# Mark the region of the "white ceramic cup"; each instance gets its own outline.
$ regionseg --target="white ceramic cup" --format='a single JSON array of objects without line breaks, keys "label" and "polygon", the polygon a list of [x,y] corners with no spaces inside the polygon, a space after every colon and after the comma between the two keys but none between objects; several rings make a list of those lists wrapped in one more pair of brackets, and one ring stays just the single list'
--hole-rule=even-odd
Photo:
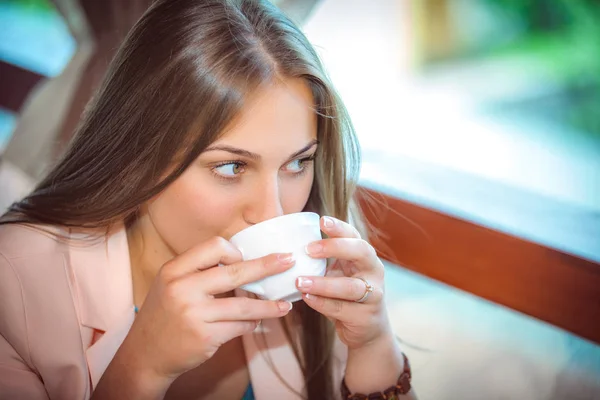
[{"label": "white ceramic cup", "polygon": [[324,276],[326,268],[326,259],[315,259],[308,256],[305,250],[307,244],[322,239],[320,228],[320,218],[318,214],[310,212],[302,212],[300,213],[288,214],[258,223],[239,232],[231,238],[230,242],[240,250],[244,260],[256,259],[274,253],[292,253],[296,264],[290,269],[283,272],[243,286],[241,288],[257,295],[261,298],[271,300],[284,300],[292,302],[300,300],[303,296],[297,289],[295,283],[297,276]]}]

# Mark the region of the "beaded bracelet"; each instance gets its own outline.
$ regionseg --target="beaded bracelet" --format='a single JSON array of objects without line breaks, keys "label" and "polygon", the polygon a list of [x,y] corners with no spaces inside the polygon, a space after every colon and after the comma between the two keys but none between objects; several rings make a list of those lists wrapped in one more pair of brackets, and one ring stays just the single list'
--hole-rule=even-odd
[{"label": "beaded bracelet", "polygon": [[404,367],[403,371],[399,377],[396,384],[381,392],[372,393],[368,395],[359,393],[351,394],[346,384],[344,379],[342,383],[341,391],[343,400],[398,400],[399,395],[407,394],[411,389],[411,371],[408,359],[403,352]]}]

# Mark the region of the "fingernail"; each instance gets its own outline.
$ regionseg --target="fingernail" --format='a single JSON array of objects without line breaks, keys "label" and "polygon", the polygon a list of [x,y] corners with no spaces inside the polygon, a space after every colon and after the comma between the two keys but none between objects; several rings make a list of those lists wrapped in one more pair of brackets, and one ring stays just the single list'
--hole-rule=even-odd
[{"label": "fingernail", "polygon": [[304,277],[301,277],[297,278],[297,286],[300,288],[304,288],[306,289],[311,287],[313,283],[313,280]]},{"label": "fingernail", "polygon": [[293,262],[293,254],[291,253],[286,253],[284,254],[279,254],[277,255],[277,259],[280,264],[289,264]]},{"label": "fingernail", "polygon": [[320,253],[323,249],[323,245],[317,242],[313,242],[315,243],[310,243],[310,244],[306,246],[306,252],[309,254],[316,254]]},{"label": "fingernail", "polygon": [[335,221],[332,218],[328,217],[323,217],[323,224],[325,228],[331,228],[335,225]]},{"label": "fingernail", "polygon": [[293,307],[291,302],[284,301],[280,301],[278,304],[279,309],[283,312],[287,312],[291,311],[292,307]]}]

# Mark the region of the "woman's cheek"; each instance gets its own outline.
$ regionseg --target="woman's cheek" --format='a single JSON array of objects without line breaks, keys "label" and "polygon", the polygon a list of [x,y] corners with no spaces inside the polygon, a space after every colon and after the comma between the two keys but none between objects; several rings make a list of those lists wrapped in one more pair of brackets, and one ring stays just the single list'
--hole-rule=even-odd
[{"label": "woman's cheek", "polygon": [[[238,214],[236,196],[229,190],[225,190],[209,182],[199,182],[192,179],[181,179],[176,181],[158,197],[152,206],[154,224],[159,233],[177,253],[183,252],[197,244],[216,236],[224,236],[235,222]],[[180,178],[188,178],[186,175]]]}]

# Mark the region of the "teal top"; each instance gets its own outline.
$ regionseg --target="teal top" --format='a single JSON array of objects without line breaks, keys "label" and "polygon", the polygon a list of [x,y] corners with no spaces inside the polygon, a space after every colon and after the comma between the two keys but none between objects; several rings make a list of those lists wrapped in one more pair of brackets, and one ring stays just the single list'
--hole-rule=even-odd
[{"label": "teal top", "polygon": [[250,383],[242,399],[243,400],[255,400],[254,394],[253,391],[252,384]]}]

